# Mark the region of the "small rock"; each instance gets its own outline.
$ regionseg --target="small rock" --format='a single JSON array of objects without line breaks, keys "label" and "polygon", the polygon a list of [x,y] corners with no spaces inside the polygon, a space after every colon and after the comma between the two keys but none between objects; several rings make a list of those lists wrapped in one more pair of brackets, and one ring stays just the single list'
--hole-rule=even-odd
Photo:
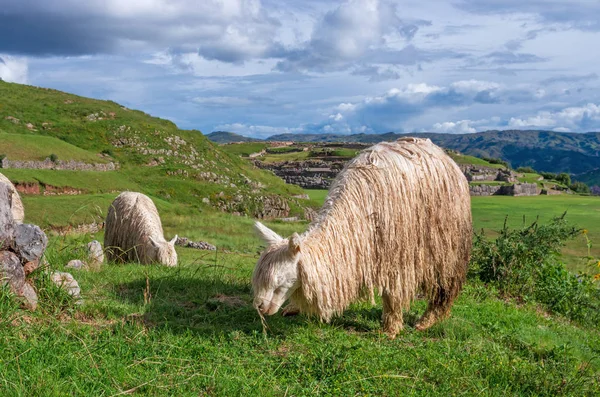
[{"label": "small rock", "polygon": [[87,267],[87,264],[80,260],[77,259],[69,261],[65,267],[67,268],[78,269],[83,269]]},{"label": "small rock", "polygon": [[39,261],[43,254],[47,245],[48,240],[45,234],[38,226],[29,224],[20,224],[15,227],[14,249],[24,263],[32,261]]},{"label": "small rock", "polygon": [[101,266],[104,261],[104,254],[101,243],[96,240],[94,240],[87,244],[88,256],[88,260],[91,267],[97,267]]},{"label": "small rock", "polygon": [[25,282],[22,287],[18,293],[18,295],[21,299],[23,307],[29,310],[34,311],[36,310],[38,303],[38,298],[37,294],[35,290],[29,283]]},{"label": "small rock", "polygon": [[206,197],[202,199],[202,202],[205,204],[210,204],[210,199]]},{"label": "small rock", "polygon": [[24,264],[23,267],[23,269],[26,277],[38,268],[39,266],[40,261],[30,261]]},{"label": "small rock", "polygon": [[56,285],[65,290],[72,296],[78,300],[78,303],[81,303],[81,291],[78,283],[70,273],[64,272],[60,272],[56,271],[50,274],[50,278]]},{"label": "small rock", "polygon": [[0,251],[0,285],[9,285],[12,292],[18,294],[25,282],[25,273],[19,259],[14,253],[7,251]]}]

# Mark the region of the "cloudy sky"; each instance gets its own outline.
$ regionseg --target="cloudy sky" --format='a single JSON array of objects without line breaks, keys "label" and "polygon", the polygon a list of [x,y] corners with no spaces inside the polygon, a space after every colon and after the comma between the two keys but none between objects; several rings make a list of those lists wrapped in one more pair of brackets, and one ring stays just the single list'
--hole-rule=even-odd
[{"label": "cloudy sky", "polygon": [[94,98],[109,99],[172,121],[182,128],[204,131],[225,130],[261,137],[288,132],[366,133],[430,131],[452,133],[464,133],[493,129],[542,129],[573,132],[600,131],[600,1],[596,0],[360,0],[338,1],[301,0],[0,0],[0,78],[9,81],[54,88]]}]

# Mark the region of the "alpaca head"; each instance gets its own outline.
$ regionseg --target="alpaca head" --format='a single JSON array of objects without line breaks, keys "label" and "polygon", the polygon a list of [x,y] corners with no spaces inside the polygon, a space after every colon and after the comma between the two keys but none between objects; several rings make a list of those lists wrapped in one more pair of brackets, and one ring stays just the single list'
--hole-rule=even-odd
[{"label": "alpaca head", "polygon": [[162,264],[170,267],[177,266],[177,259],[178,261],[177,253],[175,249],[175,244],[178,238],[177,234],[172,240],[168,241],[158,241],[150,237],[150,242],[157,252],[155,257],[156,261]]},{"label": "alpaca head", "polygon": [[260,236],[268,245],[258,261],[253,274],[252,283],[254,294],[254,306],[261,314],[274,315],[283,304],[299,286],[298,277],[298,265],[300,258],[300,250],[301,244],[300,237],[296,232],[288,239],[284,239],[277,234],[257,221],[255,227]]}]

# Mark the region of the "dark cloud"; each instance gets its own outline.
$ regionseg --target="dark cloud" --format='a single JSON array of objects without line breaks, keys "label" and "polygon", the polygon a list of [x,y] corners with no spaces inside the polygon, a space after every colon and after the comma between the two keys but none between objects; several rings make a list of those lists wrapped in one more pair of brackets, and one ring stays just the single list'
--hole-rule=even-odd
[{"label": "dark cloud", "polygon": [[191,0],[166,0],[126,2],[91,0],[80,2],[69,0],[54,0],[50,3],[44,0],[5,0],[0,13],[0,52],[37,56],[55,55],[60,56],[146,52],[162,50],[169,48],[173,51],[198,51],[203,57],[229,62],[239,62],[247,59],[260,58],[275,45],[276,29],[281,25],[254,2],[238,0],[225,4],[214,1],[198,2]]}]

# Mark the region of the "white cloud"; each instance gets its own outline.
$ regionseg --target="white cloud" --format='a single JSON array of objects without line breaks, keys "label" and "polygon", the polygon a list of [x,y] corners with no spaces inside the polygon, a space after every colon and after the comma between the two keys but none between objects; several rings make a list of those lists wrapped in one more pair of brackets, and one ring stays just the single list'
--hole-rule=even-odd
[{"label": "white cloud", "polygon": [[559,131],[571,131],[582,132],[596,130],[600,130],[600,106],[593,103],[589,103],[585,105],[577,107],[568,107],[556,112],[542,111],[533,116],[522,118],[511,118],[508,125],[514,128],[550,128]]},{"label": "white cloud", "polygon": [[0,54],[0,78],[5,81],[23,84],[28,84],[28,62],[26,58],[22,57],[18,57]]},{"label": "white cloud", "polygon": [[471,120],[463,120],[455,122],[449,122],[437,123],[433,125],[433,131],[441,133],[461,134],[468,133],[474,133],[478,131],[475,128],[471,126],[472,122]]}]

